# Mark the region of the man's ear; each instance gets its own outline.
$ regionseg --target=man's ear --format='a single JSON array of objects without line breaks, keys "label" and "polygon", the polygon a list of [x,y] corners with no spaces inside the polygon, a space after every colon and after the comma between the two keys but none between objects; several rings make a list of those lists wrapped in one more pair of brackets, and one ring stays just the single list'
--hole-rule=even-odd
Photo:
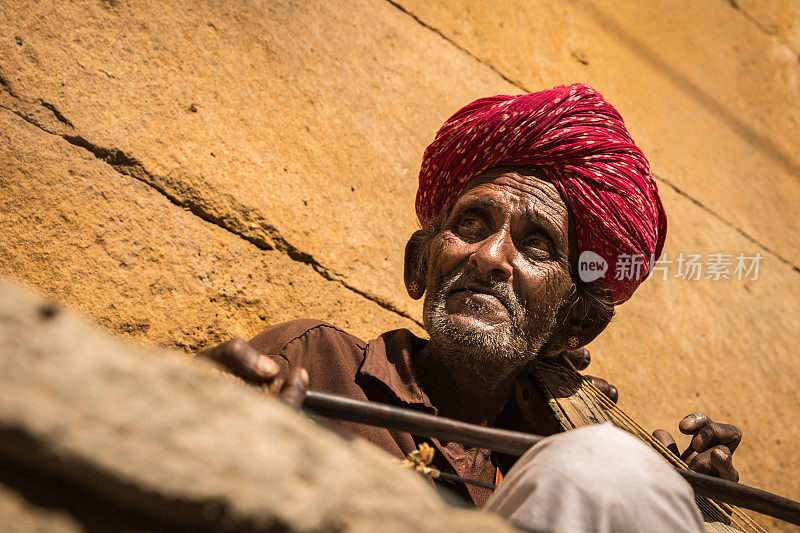
[{"label": "man's ear", "polygon": [[413,233],[408,242],[405,248],[404,269],[404,280],[405,286],[410,297],[416,300],[420,299],[424,294],[426,287],[426,277],[425,272],[420,272],[420,256],[423,252],[423,246],[426,240],[425,232],[418,230]]},{"label": "man's ear", "polygon": [[585,298],[579,295],[576,302],[568,310],[564,319],[561,335],[561,347],[565,350],[574,350],[589,343],[597,337],[609,324],[613,315],[613,311],[591,303]]}]

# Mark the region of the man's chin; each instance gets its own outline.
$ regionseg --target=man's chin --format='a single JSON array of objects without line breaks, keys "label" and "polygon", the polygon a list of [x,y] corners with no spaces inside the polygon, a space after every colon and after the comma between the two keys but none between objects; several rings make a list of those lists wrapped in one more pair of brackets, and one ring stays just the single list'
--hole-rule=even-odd
[{"label": "man's chin", "polygon": [[478,317],[472,315],[458,314],[450,314],[447,318],[447,322],[449,322],[453,330],[465,332],[463,334],[489,334],[511,329],[511,325],[508,320],[496,319],[492,319],[484,316]]},{"label": "man's chin", "polygon": [[481,351],[493,352],[499,349],[504,352],[508,351],[511,347],[513,334],[511,325],[507,322],[494,322],[457,314],[450,314],[437,320],[429,334],[433,337],[437,337],[439,341],[444,341],[454,348],[472,348]]}]

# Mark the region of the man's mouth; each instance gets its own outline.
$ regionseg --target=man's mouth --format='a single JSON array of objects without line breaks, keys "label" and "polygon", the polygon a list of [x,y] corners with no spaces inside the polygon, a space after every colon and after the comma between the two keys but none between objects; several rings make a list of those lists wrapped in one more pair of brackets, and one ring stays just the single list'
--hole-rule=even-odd
[{"label": "man's mouth", "polygon": [[473,284],[466,284],[453,289],[450,294],[454,294],[460,292],[467,292],[475,296],[479,299],[489,299],[496,300],[505,307],[508,308],[505,298],[501,295],[489,288]]}]

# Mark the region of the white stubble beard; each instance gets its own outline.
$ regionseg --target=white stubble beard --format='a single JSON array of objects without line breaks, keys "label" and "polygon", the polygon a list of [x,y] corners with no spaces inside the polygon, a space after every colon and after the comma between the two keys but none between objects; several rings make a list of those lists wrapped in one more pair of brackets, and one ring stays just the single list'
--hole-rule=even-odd
[{"label": "white stubble beard", "polygon": [[[423,321],[432,343],[438,350],[447,352],[449,357],[473,372],[484,372],[488,371],[506,373],[519,369],[535,358],[547,341],[556,323],[556,310],[547,310],[545,319],[547,323],[538,338],[534,338],[526,326],[529,322],[529,312],[513,291],[500,282],[488,282],[483,280],[481,284],[490,286],[493,290],[502,296],[501,300],[508,310],[509,323],[494,327],[487,324],[484,328],[469,328],[457,325],[446,308],[447,297],[466,274],[462,271],[443,282],[435,294],[427,293],[423,307]],[[480,304],[476,304],[475,310],[479,312]]]}]

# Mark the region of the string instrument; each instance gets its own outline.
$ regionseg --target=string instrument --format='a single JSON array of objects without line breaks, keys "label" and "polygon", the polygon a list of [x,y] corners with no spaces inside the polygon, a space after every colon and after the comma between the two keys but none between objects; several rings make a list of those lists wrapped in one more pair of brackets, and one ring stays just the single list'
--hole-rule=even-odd
[{"label": "string instrument", "polygon": [[[532,371],[519,379],[515,391],[517,406],[523,419],[535,428],[541,419],[541,405],[536,404],[542,397],[564,430],[600,423],[611,422],[642,440],[671,463],[694,490],[697,504],[706,522],[707,531],[720,532],[731,531],[731,526],[741,531],[762,533],[766,531],[738,507],[744,507],[800,526],[800,503],[756,488],[691,471],[685,463],[634,421],[600,391],[573,369],[546,363],[537,363]],[[302,408],[314,415],[403,431],[419,436],[460,442],[464,444],[515,456],[519,456],[545,438],[533,433],[481,426],[400,407],[354,399],[317,391],[308,390]]]},{"label": "string instrument", "polygon": [[[523,418],[532,423],[541,416],[532,411],[530,398],[538,391],[543,394],[548,405],[564,430],[572,429],[589,425],[610,422],[640,439],[647,444],[675,467],[689,471],[687,464],[637,423],[602,392],[572,368],[542,362],[538,362],[530,373],[518,379],[515,392],[518,407]],[[764,529],[739,508],[708,498],[696,496],[696,502],[707,525],[707,530],[730,531],[725,524],[744,532],[766,533]]]}]

